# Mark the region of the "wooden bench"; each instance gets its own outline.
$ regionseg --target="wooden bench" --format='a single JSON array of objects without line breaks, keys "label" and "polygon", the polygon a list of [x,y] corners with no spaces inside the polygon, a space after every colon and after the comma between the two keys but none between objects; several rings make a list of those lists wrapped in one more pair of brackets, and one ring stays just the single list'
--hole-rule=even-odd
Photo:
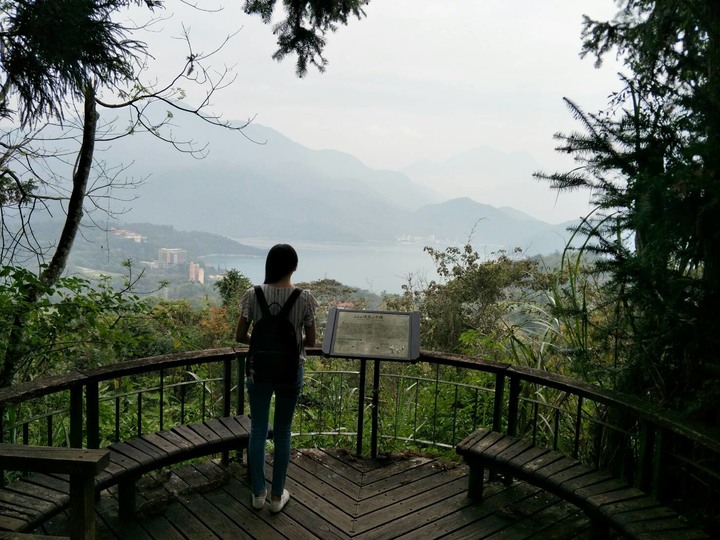
[{"label": "wooden bench", "polygon": [[648,539],[688,539],[711,538],[705,532],[690,525],[676,513],[658,502],[641,490],[631,486],[608,473],[594,469],[558,452],[538,447],[527,441],[481,428],[459,443],[456,448],[457,453],[463,457],[470,469],[468,489],[468,497],[482,501],[485,468],[505,476],[506,484],[515,477],[548,491],[581,508],[593,522],[593,533],[596,538],[608,538],[611,529],[631,538]]},{"label": "wooden bench", "polygon": [[[95,530],[94,489],[96,475],[110,463],[110,452],[106,450],[96,450],[0,444],[0,454],[3,469],[45,474],[63,470],[68,476],[66,484],[67,496],[62,498],[62,505],[70,507],[70,538],[94,539]],[[0,504],[3,510],[0,520],[0,527],[15,532],[19,530],[31,530],[33,514],[45,512],[61,499],[48,500],[37,497],[37,489],[31,488],[24,494],[16,492],[12,487],[23,482],[22,478],[0,493]]]},{"label": "wooden bench", "polygon": [[[101,453],[106,457],[90,485],[92,514],[94,520],[94,495],[114,485],[118,485],[119,513],[122,518],[134,516],[136,501],[135,483],[145,473],[190,459],[247,448],[250,429],[250,419],[245,416],[234,416],[179,426],[159,432],[146,434],[134,439],[116,443],[103,450],[83,450],[79,452]],[[23,477],[0,489],[0,532],[31,532],[46,521],[67,508],[75,501],[72,489],[74,470],[59,462],[53,467],[38,469],[27,469],[40,472]],[[91,536],[87,531],[82,536],[71,531],[72,539],[86,539],[94,537],[94,528]],[[63,452],[78,453],[78,449],[50,448],[51,453]],[[5,455],[0,448],[0,457],[5,468]],[[30,452],[38,447],[20,446]]]}]

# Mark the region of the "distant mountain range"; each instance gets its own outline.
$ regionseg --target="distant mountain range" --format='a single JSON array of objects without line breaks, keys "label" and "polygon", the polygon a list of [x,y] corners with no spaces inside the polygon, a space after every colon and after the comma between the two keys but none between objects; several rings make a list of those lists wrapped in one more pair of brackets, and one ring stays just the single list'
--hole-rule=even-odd
[{"label": "distant mountain range", "polygon": [[[420,163],[403,172],[371,169],[350,154],[329,150],[312,150],[267,127],[251,123],[242,134],[198,123],[190,126],[195,140],[209,142],[209,156],[199,161],[147,136],[127,138],[114,144],[102,157],[109,162],[134,163],[129,173],[141,176],[150,174],[122,221],[171,225],[180,230],[209,232],[237,239],[258,237],[281,241],[328,242],[394,242],[401,238],[430,238],[449,243],[471,241],[476,248],[522,248],[530,255],[562,250],[570,223],[551,225],[509,207],[498,208],[467,198],[445,199],[432,188],[433,182],[442,182],[451,165],[422,168]],[[463,170],[476,170],[478,176],[500,174],[496,171],[483,172],[483,151],[462,155]]]}]

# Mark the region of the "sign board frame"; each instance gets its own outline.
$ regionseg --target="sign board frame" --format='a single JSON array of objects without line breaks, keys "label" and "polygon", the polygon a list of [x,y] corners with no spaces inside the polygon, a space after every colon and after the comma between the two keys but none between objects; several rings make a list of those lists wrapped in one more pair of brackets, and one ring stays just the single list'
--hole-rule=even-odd
[{"label": "sign board frame", "polygon": [[384,359],[400,361],[416,361],[420,355],[420,312],[377,311],[330,308],[322,345],[324,355],[334,357]]}]

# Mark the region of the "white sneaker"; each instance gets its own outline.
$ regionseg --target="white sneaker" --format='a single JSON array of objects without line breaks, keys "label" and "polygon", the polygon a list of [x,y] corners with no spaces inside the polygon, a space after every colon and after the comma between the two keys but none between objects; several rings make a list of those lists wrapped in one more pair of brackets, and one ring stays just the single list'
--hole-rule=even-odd
[{"label": "white sneaker", "polygon": [[253,508],[258,509],[258,510],[263,508],[265,504],[267,495],[267,492],[265,492],[260,495],[255,497],[254,493],[252,497],[252,502]]},{"label": "white sneaker", "polygon": [[289,490],[285,489],[279,501],[270,500],[270,511],[273,513],[279,513],[284,507],[290,499],[290,495]]}]

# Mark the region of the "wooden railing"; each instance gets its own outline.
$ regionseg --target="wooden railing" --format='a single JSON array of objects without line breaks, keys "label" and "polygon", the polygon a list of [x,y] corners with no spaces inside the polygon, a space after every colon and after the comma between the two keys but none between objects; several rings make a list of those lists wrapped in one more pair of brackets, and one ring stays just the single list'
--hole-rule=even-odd
[{"label": "wooden railing", "polygon": [[[385,360],[342,361],[322,358],[318,348],[311,351],[295,427],[295,436],[353,445],[358,454],[390,451],[410,445],[450,448],[479,426],[527,438],[600,468],[609,469],[666,502],[680,506],[680,512],[694,510],[717,524],[720,495],[720,437],[668,412],[660,411],[638,398],[609,391],[563,376],[508,364],[424,351],[417,363],[409,364]],[[113,442],[202,419],[245,413],[244,370],[245,351],[226,348],[140,359],[90,370],[77,371],[0,390],[0,442],[54,446],[101,448]]]}]

